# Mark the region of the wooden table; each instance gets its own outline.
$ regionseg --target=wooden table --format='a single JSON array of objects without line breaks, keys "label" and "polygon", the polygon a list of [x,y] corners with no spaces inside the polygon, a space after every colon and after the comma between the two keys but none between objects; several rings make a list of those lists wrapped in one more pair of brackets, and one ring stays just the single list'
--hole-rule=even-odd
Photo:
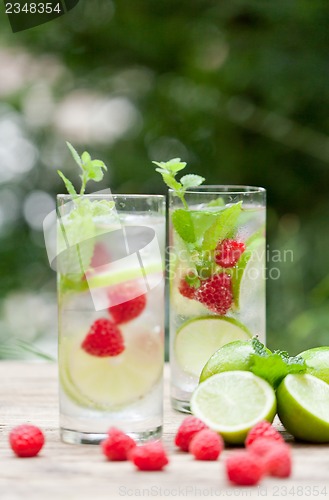
[{"label": "wooden table", "polygon": [[[58,437],[57,369],[54,364],[1,361],[0,369],[0,499],[47,499],[142,498],[197,498],[201,497],[218,498],[224,497],[273,498],[329,498],[329,445],[310,445],[295,443],[276,421],[277,427],[284,433],[287,440],[292,442],[294,468],[292,477],[288,480],[282,480],[266,477],[258,487],[250,488],[237,488],[230,485],[225,478],[224,461],[228,454],[236,452],[234,448],[226,449],[217,462],[202,462],[194,460],[189,454],[177,451],[173,443],[174,434],[184,415],[172,410],[169,403],[169,393],[168,386],[169,370],[166,366],[165,381],[164,442],[170,455],[170,463],[166,470],[159,472],[139,472],[128,462],[117,463],[105,461],[98,446],[80,446],[63,444]],[[25,422],[29,422],[41,427],[46,435],[46,444],[39,457],[29,459],[19,459],[14,456],[8,445],[8,434],[11,428]]]}]

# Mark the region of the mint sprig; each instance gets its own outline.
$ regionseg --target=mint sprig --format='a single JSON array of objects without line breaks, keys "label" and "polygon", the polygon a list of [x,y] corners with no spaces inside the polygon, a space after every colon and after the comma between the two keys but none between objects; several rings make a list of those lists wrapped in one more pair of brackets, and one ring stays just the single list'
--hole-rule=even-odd
[{"label": "mint sprig", "polygon": [[[104,162],[96,159],[92,161],[90,154],[86,151],[82,153],[81,157],[72,145],[68,142],[66,142],[67,146],[69,149],[74,159],[82,172],[80,176],[82,182],[81,187],[79,194],[82,195],[85,193],[86,185],[88,181],[93,180],[97,182],[102,181],[104,173],[103,170],[108,170]],[[64,175],[59,169],[57,172],[63,180],[69,194],[75,199],[78,195],[73,185]]]},{"label": "mint sprig", "polygon": [[86,151],[82,153],[81,157],[72,145],[67,142],[67,145],[75,161],[80,168],[81,188],[78,193],[69,179],[58,169],[58,173],[65,185],[68,192],[73,197],[73,208],[67,217],[68,223],[60,219],[60,230],[58,234],[58,246],[61,250],[58,259],[58,263],[61,277],[60,284],[62,292],[73,290],[77,291],[85,288],[84,283],[82,279],[91,262],[94,251],[97,229],[95,217],[103,216],[109,214],[114,208],[114,201],[102,199],[98,200],[91,200],[84,196],[87,183],[91,180],[98,182],[103,179],[104,172],[107,168],[103,161],[91,158],[90,154]]},{"label": "mint sprig", "polygon": [[154,164],[157,165],[156,171],[160,173],[164,181],[169,188],[174,190],[175,194],[179,197],[183,204],[186,209],[189,209],[185,199],[185,192],[192,187],[196,187],[202,184],[206,180],[202,176],[191,174],[184,175],[178,182],[175,178],[178,172],[182,170],[187,166],[186,162],[182,162],[180,158],[175,158],[165,162],[159,162],[153,161]]},{"label": "mint sprig", "polygon": [[254,352],[250,356],[250,371],[266,380],[276,389],[285,376],[289,374],[304,373],[306,370],[306,364],[304,359],[300,356],[290,357],[286,351],[277,350],[273,352],[269,351],[255,336],[252,340],[252,345]]}]

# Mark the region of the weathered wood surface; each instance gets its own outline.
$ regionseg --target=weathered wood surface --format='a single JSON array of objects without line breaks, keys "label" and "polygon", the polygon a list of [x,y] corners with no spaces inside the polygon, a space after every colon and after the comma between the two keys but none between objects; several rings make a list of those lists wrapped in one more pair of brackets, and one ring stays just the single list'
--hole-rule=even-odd
[{"label": "weathered wood surface", "polygon": [[[293,475],[289,480],[281,480],[274,478],[265,478],[259,487],[251,488],[233,488],[226,480],[224,470],[225,456],[236,451],[232,448],[226,449],[217,462],[204,462],[196,461],[188,454],[177,451],[173,443],[174,434],[184,415],[172,410],[169,403],[168,366],[165,372],[165,387],[164,442],[170,454],[170,463],[164,472],[138,472],[130,462],[120,463],[106,462],[101,454],[98,446],[79,446],[63,444],[59,438],[58,425],[57,378],[57,367],[51,364],[4,361],[0,364],[0,500],[15,499],[47,499],[142,498],[198,498],[202,497],[217,498],[225,497],[272,498],[329,498],[329,445],[310,445],[295,443],[288,434],[284,433],[287,440],[292,442],[294,466]],[[8,433],[13,426],[25,422],[30,422],[41,427],[46,433],[46,444],[39,457],[31,459],[19,459],[14,456],[8,445]],[[282,426],[277,422],[278,427],[282,432]]]}]

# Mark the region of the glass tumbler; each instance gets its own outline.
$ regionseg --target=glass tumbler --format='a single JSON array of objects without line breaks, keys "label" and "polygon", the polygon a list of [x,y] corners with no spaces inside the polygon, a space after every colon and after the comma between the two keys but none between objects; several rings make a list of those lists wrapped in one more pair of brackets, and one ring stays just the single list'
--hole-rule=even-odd
[{"label": "glass tumbler", "polygon": [[170,292],[170,353],[171,375],[171,398],[173,407],[178,410],[188,412],[192,393],[198,383],[204,366],[213,353],[226,343],[237,340],[247,340],[257,334],[260,341],[265,342],[265,262],[266,250],[265,239],[266,193],[264,188],[249,186],[223,186],[217,185],[200,187],[187,191],[183,201],[169,189],[169,268]]},{"label": "glass tumbler", "polygon": [[165,197],[150,195],[95,195],[72,196],[66,195],[57,195],[57,258],[59,337],[60,429],[62,441],[70,443],[98,443],[105,438],[108,430],[112,426],[118,427],[139,441],[160,437],[162,428],[162,387],[164,352],[164,261],[165,239]]}]

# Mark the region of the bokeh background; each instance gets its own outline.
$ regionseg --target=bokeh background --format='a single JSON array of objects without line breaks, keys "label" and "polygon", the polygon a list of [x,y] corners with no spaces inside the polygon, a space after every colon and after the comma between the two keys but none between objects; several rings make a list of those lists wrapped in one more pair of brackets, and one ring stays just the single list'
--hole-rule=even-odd
[{"label": "bokeh background", "polygon": [[[228,1],[192,0],[80,0],[77,7],[62,17],[39,27],[13,34],[5,14],[0,11],[0,358],[34,356],[33,350],[53,356],[56,350],[56,309],[55,276],[48,266],[42,231],[42,219],[54,206],[55,195],[64,189],[55,169],[61,168],[68,177],[78,180],[75,167],[65,146],[65,140],[105,161],[110,168],[100,189],[110,186],[113,192],[158,193],[165,192],[160,176],[154,172],[150,161],[180,157],[189,163],[189,172],[203,174],[209,183],[232,183],[264,186],[268,192],[268,271],[274,268],[277,279],[267,279],[268,347],[286,349],[293,354],[312,346],[329,344],[329,136],[329,12],[327,0],[232,0]],[[290,250],[287,260],[276,262],[278,251]]]}]

